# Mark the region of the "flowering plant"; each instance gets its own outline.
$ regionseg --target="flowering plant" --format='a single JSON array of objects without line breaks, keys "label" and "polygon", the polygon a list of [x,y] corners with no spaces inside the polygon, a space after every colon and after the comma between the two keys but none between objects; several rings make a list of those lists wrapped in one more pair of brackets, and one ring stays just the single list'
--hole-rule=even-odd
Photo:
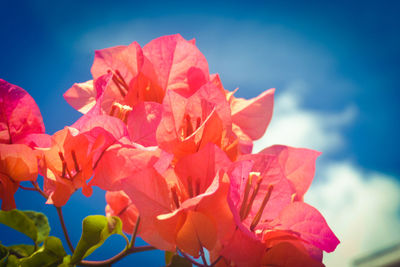
[{"label": "flowering plant", "polygon": [[[67,102],[82,114],[79,120],[50,136],[46,134],[40,111],[31,96],[21,88],[0,79],[0,196],[2,200],[0,222],[25,234],[33,240],[34,245],[0,246],[1,264],[7,266],[68,266],[81,265],[92,266],[109,265],[132,253],[155,249],[166,250],[166,266],[309,266],[322,266],[322,251],[333,252],[339,242],[320,213],[302,200],[313,179],[316,159],[321,153],[312,150],[278,145],[266,148],[257,154],[251,154],[253,142],[264,134],[272,117],[274,89],[270,89],[252,99],[237,98],[234,91],[229,91],[224,88],[218,74],[210,74],[207,61],[193,40],[187,41],[178,34],[157,38],[143,47],[136,43],[96,51],[91,71],[93,80],[75,84],[63,94]],[[84,219],[81,238],[76,247],[70,242],[62,215],[62,207],[67,204],[71,195],[81,188],[84,195],[90,198],[93,185],[104,189],[107,203],[105,210],[106,216],[92,215]],[[66,253],[59,238],[49,235],[49,226],[44,213],[17,210],[13,195],[19,189],[38,191],[57,210],[71,254]],[[126,248],[113,258],[102,261],[84,260],[112,234],[122,235],[127,241]],[[134,242],[137,235],[147,242],[148,246],[137,247]],[[31,181],[32,187],[21,186],[21,181]],[[43,186],[36,180],[39,174],[43,177]],[[131,240],[125,234],[131,234]]]}]

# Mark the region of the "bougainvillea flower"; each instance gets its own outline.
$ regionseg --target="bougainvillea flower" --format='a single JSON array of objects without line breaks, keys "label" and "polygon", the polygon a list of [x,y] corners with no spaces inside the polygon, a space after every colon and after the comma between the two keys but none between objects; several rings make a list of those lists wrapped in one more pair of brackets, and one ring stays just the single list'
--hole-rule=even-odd
[{"label": "bougainvillea flower", "polygon": [[177,90],[181,92],[192,92],[196,90],[209,79],[207,61],[192,41],[187,41],[178,34],[158,38],[152,41],[142,49],[139,44],[135,42],[127,46],[119,46],[96,51],[95,58],[91,71],[95,82],[91,81],[75,84],[63,95],[68,103],[82,113],[86,113],[97,103],[99,96],[99,91],[96,87],[96,80],[105,75],[110,74],[112,78],[103,93],[101,108],[103,112],[108,114],[115,103],[132,107],[141,102],[148,101],[162,103],[166,90]]},{"label": "bougainvillea flower", "polygon": [[168,250],[173,250],[177,247],[195,257],[199,256],[201,246],[211,250],[217,243],[219,239],[223,237],[234,228],[232,217],[226,200],[229,188],[229,178],[219,171],[227,166],[230,162],[225,153],[213,144],[209,144],[198,152],[184,157],[176,163],[175,169],[170,168],[161,175],[147,168],[148,174],[145,179],[137,176],[130,177],[124,180],[124,190],[138,209],[141,216],[151,223],[154,232],[164,240],[162,244],[148,242],[158,248],[167,246]]},{"label": "bougainvillea flower", "polygon": [[[84,195],[91,196],[91,188],[85,182],[92,177],[93,172],[106,149],[115,144],[127,134],[126,129],[124,130],[124,125],[120,120],[107,116],[94,116],[89,118],[83,118],[75,124],[78,128],[66,127],[52,136],[52,147],[42,150],[43,156],[41,163],[41,172],[45,178],[44,189],[49,196],[47,203],[57,206],[63,206],[77,189],[82,188]],[[107,128],[113,129],[108,132]]]},{"label": "bougainvillea flower", "polygon": [[230,172],[231,186],[229,202],[237,227],[231,238],[227,240],[221,252],[224,257],[229,259],[239,266],[244,266],[251,261],[250,267],[258,265],[265,249],[260,233],[264,230],[264,223],[275,219],[283,208],[291,203],[292,195],[294,191],[290,183],[283,174],[275,156],[257,154],[255,155],[247,155],[247,160],[236,162]]},{"label": "bougainvillea flower", "polygon": [[231,128],[230,107],[223,94],[213,83],[209,82],[201,87],[199,90],[189,97],[182,96],[182,95],[173,91],[168,91],[163,103],[163,112],[161,121],[157,130],[157,140],[160,148],[174,154],[177,159],[183,156],[197,151],[209,143],[213,143],[227,152],[231,159],[235,159],[237,155],[235,152],[236,145]]},{"label": "bougainvillea flower", "polygon": [[38,164],[37,153],[27,146],[23,144],[0,144],[0,199],[2,199],[2,209],[5,210],[16,208],[14,198],[14,194],[18,188],[20,181],[33,181],[37,178],[38,172]]},{"label": "bougainvillea flower", "polygon": [[[289,164],[293,157],[287,157],[283,160],[279,153],[273,153],[274,147],[267,152],[254,155],[244,155],[231,171],[231,181],[230,204],[237,225],[237,229],[233,234],[232,238],[227,242],[221,251],[222,255],[233,262],[238,266],[247,266],[251,257],[252,265],[260,265],[261,260],[267,248],[266,241],[262,236],[267,232],[273,230],[287,231],[288,234],[300,239],[305,244],[311,244],[318,248],[329,252],[333,250],[339,242],[322,217],[314,208],[302,202],[297,201],[293,196],[297,193],[298,189],[292,181],[286,175],[296,174],[295,169],[299,170],[298,175],[306,180],[303,184],[309,184],[308,176],[313,176],[314,172],[313,168],[318,152],[297,150],[293,148],[289,148],[294,154],[301,153],[311,159],[302,158],[300,162]],[[313,249],[308,255],[315,260]]]},{"label": "bougainvillea flower", "polygon": [[9,83],[4,80],[0,79],[0,108],[1,112],[0,121],[0,143],[12,144],[13,143],[24,143],[23,139],[30,134],[39,133],[44,133],[45,130],[41,114],[39,109],[32,97],[23,89],[15,85]]}]

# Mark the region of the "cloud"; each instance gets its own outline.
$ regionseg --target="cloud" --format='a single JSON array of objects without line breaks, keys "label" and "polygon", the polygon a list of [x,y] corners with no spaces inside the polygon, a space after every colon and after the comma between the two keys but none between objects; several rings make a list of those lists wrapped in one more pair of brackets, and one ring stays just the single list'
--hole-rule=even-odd
[{"label": "cloud", "polygon": [[368,254],[395,244],[400,241],[400,221],[398,216],[400,209],[400,185],[391,177],[378,173],[363,170],[357,167],[351,161],[340,161],[324,164],[320,175],[326,179],[323,183],[319,183],[312,187],[306,196],[305,201],[319,209],[335,233],[341,241],[341,243],[333,254],[325,254],[324,262],[328,266],[341,266],[350,265],[353,260]]},{"label": "cloud", "polygon": [[255,151],[259,151],[266,147],[275,143],[316,149],[325,153],[317,163],[317,173],[314,182],[306,196],[305,201],[316,207],[324,216],[332,229],[341,241],[336,251],[330,254],[325,254],[324,263],[328,266],[350,266],[355,259],[394,244],[400,241],[400,221],[399,217],[400,207],[400,186],[393,177],[361,168],[348,159],[334,160],[332,156],[339,154],[346,146],[346,140],[343,134],[344,129],[351,126],[357,115],[357,107],[350,105],[339,112],[322,112],[303,108],[301,96],[305,89],[303,83],[295,83],[288,89],[278,96],[275,103],[275,114],[270,126],[263,138],[255,142]]},{"label": "cloud", "polygon": [[350,105],[338,113],[332,113],[307,110],[301,107],[302,100],[299,96],[305,90],[303,83],[297,82],[278,96],[274,105],[274,115],[270,126],[266,133],[261,139],[256,141],[254,147],[254,152],[257,152],[268,146],[275,144],[283,144],[291,146],[309,148],[321,151],[326,154],[335,153],[345,146],[346,141],[341,133],[342,130],[350,125],[356,117],[357,113],[357,109],[354,105]]}]

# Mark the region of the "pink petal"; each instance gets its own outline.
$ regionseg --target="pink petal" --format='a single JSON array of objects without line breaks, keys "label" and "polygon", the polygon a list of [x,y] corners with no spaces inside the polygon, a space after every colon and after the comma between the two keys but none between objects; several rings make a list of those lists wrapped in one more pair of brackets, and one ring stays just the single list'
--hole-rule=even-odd
[{"label": "pink petal", "polygon": [[[285,177],[281,167],[278,162],[277,157],[272,155],[253,154],[251,155],[246,155],[241,158],[242,160],[251,161],[253,162],[252,172],[260,173],[260,178],[262,178],[259,190],[256,196],[249,214],[246,220],[242,222],[249,227],[254,217],[260,209],[262,203],[268,191],[270,186],[273,186],[269,199],[263,211],[259,225],[255,229],[264,227],[262,221],[270,221],[277,217],[283,208],[291,202],[294,191],[290,183]],[[244,181],[242,179],[241,192],[241,198],[242,200],[245,186],[248,176],[246,176]]]},{"label": "pink petal", "polygon": [[248,100],[242,98],[238,98],[232,97],[231,103],[232,115],[232,119],[233,123],[239,126],[240,130],[248,136],[253,140],[261,138],[265,132],[271,120],[273,111],[273,100],[275,89],[270,89],[256,97]]},{"label": "pink petal", "polygon": [[[159,78],[159,83],[164,90],[171,90],[190,91],[189,85],[187,81],[188,70],[194,67],[204,74],[205,79],[208,80],[209,73],[208,68],[208,64],[205,58],[193,43],[184,39],[178,34],[175,35],[165,36],[153,40],[145,46],[143,48],[144,55],[150,60],[154,67]],[[199,86],[191,82],[194,89]]]},{"label": "pink petal", "polygon": [[325,251],[330,252],[334,251],[337,246],[340,242],[329,227],[321,214],[314,207],[302,202],[294,202],[289,205],[282,211],[280,215],[272,224],[276,225],[275,229],[288,230],[292,231],[298,234],[300,238]]},{"label": "pink petal", "polygon": [[296,148],[280,145],[275,145],[265,149],[260,153],[264,154],[268,154],[277,155],[279,163],[282,167],[284,174],[293,184],[296,190],[296,197],[298,200],[302,200],[304,195],[310,186],[314,177],[315,169],[315,163],[316,159],[321,153],[313,150],[301,148]]},{"label": "pink petal", "polygon": [[138,143],[144,146],[157,146],[156,135],[156,131],[161,119],[162,105],[154,102],[142,102],[134,107],[131,113],[129,114],[127,122],[127,126],[130,138],[134,142]]},{"label": "pink petal", "polygon": [[225,169],[230,165],[230,161],[224,152],[215,145],[209,142],[205,147],[201,149],[196,153],[188,155],[182,158],[177,162],[175,167],[175,171],[177,175],[180,179],[185,188],[188,188],[188,177],[191,177],[193,190],[195,190],[195,184],[198,183],[200,192],[203,192],[210,186],[216,175],[218,170]]},{"label": "pink petal", "polygon": [[[114,191],[117,190],[122,190],[125,186],[121,183],[125,179],[140,179],[147,178],[144,174],[147,174],[149,169],[153,169],[153,165],[157,162],[160,151],[150,151],[138,149],[128,146],[123,146],[119,145],[109,149],[103,154],[96,167],[94,176],[88,184],[92,186],[94,185],[106,190]],[[123,166],[123,168],[119,168],[115,166]]]},{"label": "pink petal", "polygon": [[32,148],[47,148],[51,147],[51,136],[47,134],[43,134],[37,133],[39,134],[30,134],[25,137],[18,142],[18,143],[25,144]]},{"label": "pink petal", "polygon": [[95,51],[95,59],[92,66],[91,70],[94,80],[101,76],[108,73],[109,69],[114,71],[118,70],[124,79],[128,84],[139,72],[139,67],[143,61],[143,55],[142,50],[140,46],[137,42],[133,42],[128,46],[119,46]]},{"label": "pink petal", "polygon": [[23,89],[15,85],[9,83],[4,80],[0,79],[0,108],[2,115],[0,119],[0,143],[15,143],[26,136],[33,133],[44,133],[45,129],[40,111],[33,98]]},{"label": "pink petal", "polygon": [[234,267],[235,266],[241,267],[250,266],[260,266],[261,258],[263,253],[265,249],[265,245],[258,240],[254,239],[244,232],[241,228],[237,228],[234,232],[231,238],[227,240],[225,245],[220,254],[235,263]]},{"label": "pink petal", "polygon": [[78,129],[80,133],[89,132],[93,129],[99,128],[108,133],[116,140],[119,140],[125,137],[129,136],[128,130],[123,122],[117,118],[106,115],[92,115],[86,114],[73,124],[72,127]]},{"label": "pink petal", "polygon": [[65,100],[74,108],[80,112],[84,114],[86,113],[95,105],[97,93],[95,89],[93,83],[93,79],[83,83],[76,83],[69,89],[63,95]]}]

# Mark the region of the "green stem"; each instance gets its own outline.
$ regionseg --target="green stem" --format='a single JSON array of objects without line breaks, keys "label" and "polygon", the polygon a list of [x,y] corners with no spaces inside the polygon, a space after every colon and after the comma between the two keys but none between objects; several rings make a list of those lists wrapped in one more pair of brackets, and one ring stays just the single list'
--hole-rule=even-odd
[{"label": "green stem", "polygon": [[65,238],[70,249],[73,254],[74,252],[74,248],[70,239],[68,233],[64,220],[62,212],[62,208],[60,207],[56,207],[59,218],[64,234]]}]

